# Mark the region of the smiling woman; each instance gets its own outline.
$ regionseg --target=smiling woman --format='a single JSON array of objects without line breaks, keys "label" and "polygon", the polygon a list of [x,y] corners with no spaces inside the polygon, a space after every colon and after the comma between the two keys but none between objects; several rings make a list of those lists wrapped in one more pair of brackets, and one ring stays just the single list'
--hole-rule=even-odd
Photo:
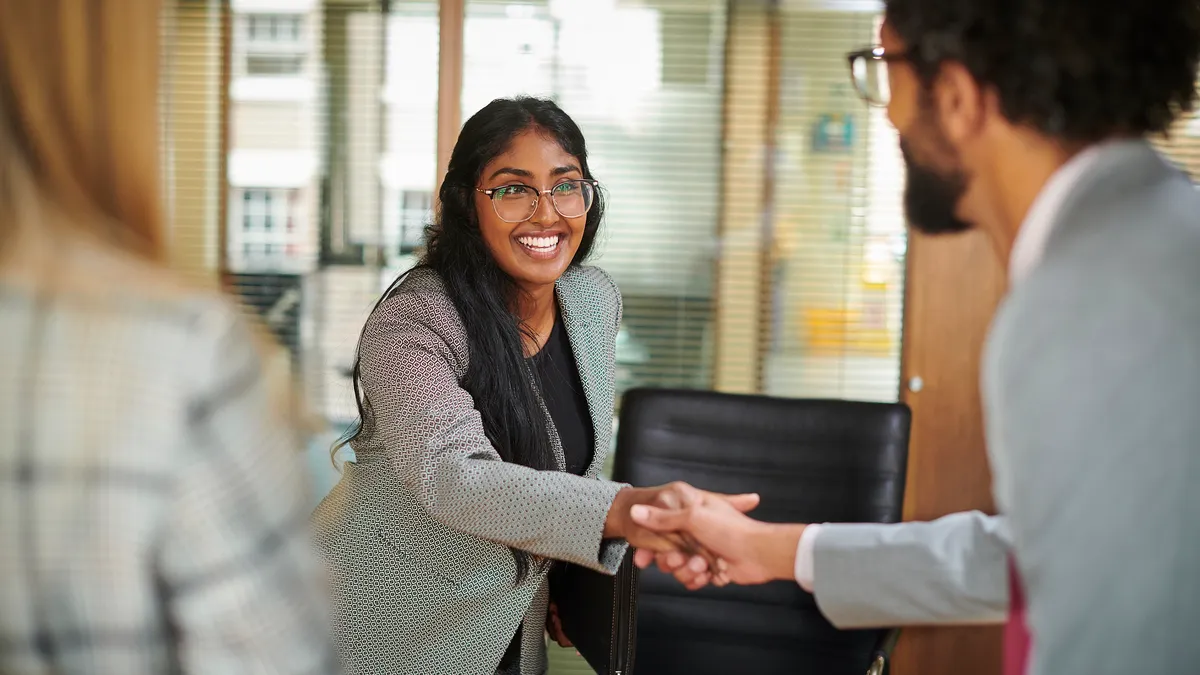
[{"label": "smiling woman", "polygon": [[482,675],[544,672],[547,612],[553,601],[548,580],[559,560],[614,574],[628,545],[673,551],[671,544],[631,524],[630,509],[636,503],[674,504],[686,494],[678,485],[638,489],[599,478],[609,448],[614,397],[614,354],[621,313],[621,294],[605,271],[584,265],[603,216],[603,201],[588,167],[584,138],[575,123],[552,102],[526,98],[494,100],[467,121],[454,148],[440,193],[440,209],[427,234],[428,248],[422,263],[394,283],[375,307],[362,333],[353,376],[361,422],[347,440],[357,457],[314,515],[318,541],[332,572],[336,640],[349,673],[430,672]]},{"label": "smiling woman", "polygon": [[[492,160],[483,170],[486,182],[497,187],[476,188],[476,202],[489,199],[491,207],[477,203],[480,230],[484,241],[501,270],[515,281],[521,290],[534,297],[552,292],[554,285],[579,252],[587,227],[586,217],[595,202],[595,181],[585,175],[580,161],[573,156],[548,132],[537,128],[524,131],[515,137],[507,150]],[[587,244],[589,249],[600,219],[598,213]],[[541,303],[543,309],[552,308],[553,303]],[[547,316],[543,316],[541,326],[544,330]],[[548,318],[553,321],[553,312],[548,312]]]}]

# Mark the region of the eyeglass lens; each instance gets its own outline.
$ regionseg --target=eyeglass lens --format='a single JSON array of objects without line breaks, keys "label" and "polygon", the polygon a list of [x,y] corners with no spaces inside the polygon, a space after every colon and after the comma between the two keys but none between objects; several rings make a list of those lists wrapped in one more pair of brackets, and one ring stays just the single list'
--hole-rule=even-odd
[{"label": "eyeglass lens", "polygon": [[890,99],[890,90],[888,82],[888,66],[885,59],[861,56],[853,60],[852,67],[852,74],[854,86],[867,101],[875,105],[887,105]]},{"label": "eyeglass lens", "polygon": [[[492,200],[497,216],[508,222],[524,222],[535,215],[540,196],[537,190],[524,185],[515,184],[498,188],[492,193]],[[589,211],[594,201],[595,189],[591,182],[580,180],[569,180],[557,184],[548,192],[555,210],[562,216],[568,218],[581,217]]]}]

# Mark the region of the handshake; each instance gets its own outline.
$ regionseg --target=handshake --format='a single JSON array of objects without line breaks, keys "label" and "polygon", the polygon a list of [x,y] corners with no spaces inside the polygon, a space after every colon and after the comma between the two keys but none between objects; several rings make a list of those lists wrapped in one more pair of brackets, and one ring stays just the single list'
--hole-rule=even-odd
[{"label": "handshake", "polygon": [[700,490],[680,481],[654,488],[626,488],[619,493],[609,512],[613,531],[619,531],[636,549],[635,562],[641,569],[656,564],[692,591],[710,584],[721,586],[731,583],[746,585],[793,579],[798,542],[805,526],[797,524],[769,524],[744,515],[759,505],[758,494],[726,495]]},{"label": "handshake", "polygon": [[[626,487],[619,491],[610,508],[604,526],[604,538],[623,538],[636,548],[634,561],[640,569],[656,564],[690,590],[696,590],[710,584],[721,586],[731,583],[750,585],[795,578],[795,557],[804,525],[764,523],[744,515],[759,505],[758,494],[725,495],[701,490],[681,481],[653,488]],[[556,605],[552,601],[547,618],[547,631],[561,647],[573,646],[563,629]]]}]

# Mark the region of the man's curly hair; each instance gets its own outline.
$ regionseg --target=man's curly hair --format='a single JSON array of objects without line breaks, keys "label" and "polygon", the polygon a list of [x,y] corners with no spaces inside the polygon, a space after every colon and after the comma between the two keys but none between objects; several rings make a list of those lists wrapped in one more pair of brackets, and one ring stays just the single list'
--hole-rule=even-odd
[{"label": "man's curly hair", "polygon": [[886,22],[906,45],[908,57],[925,86],[930,86],[943,62],[960,62],[981,85],[995,88],[1005,116],[1015,124],[1025,125],[1067,142],[1092,142],[1118,135],[1136,135],[1165,132],[1179,116],[1193,110],[1200,53],[1200,0],[886,0]]}]

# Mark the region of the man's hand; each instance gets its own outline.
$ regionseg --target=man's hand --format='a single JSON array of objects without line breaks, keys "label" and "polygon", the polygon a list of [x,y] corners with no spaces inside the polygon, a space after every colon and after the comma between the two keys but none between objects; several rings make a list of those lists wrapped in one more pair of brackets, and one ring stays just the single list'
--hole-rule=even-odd
[{"label": "man's hand", "polygon": [[656,505],[634,505],[629,515],[637,525],[663,535],[672,532],[686,533],[699,545],[721,559],[716,570],[702,560],[688,559],[677,552],[641,549],[635,555],[635,562],[643,569],[656,561],[664,571],[673,575],[688,588],[694,590],[711,582],[722,585],[727,581],[747,585],[794,578],[795,554],[804,525],[779,525],[765,523],[749,518],[727,501],[698,490],[687,496],[681,508],[663,508]]},{"label": "man's hand", "polygon": [[680,481],[653,488],[624,488],[617,495],[609,509],[604,528],[604,538],[623,538],[636,548],[657,553],[677,552],[692,564],[706,567],[716,563],[715,557],[702,550],[686,534],[667,530],[657,531],[642,527],[631,518],[631,509],[638,505],[647,505],[666,510],[684,509],[703,497],[723,504],[738,513],[752,510],[759,504],[759,498],[757,494],[726,495],[702,491]]}]

